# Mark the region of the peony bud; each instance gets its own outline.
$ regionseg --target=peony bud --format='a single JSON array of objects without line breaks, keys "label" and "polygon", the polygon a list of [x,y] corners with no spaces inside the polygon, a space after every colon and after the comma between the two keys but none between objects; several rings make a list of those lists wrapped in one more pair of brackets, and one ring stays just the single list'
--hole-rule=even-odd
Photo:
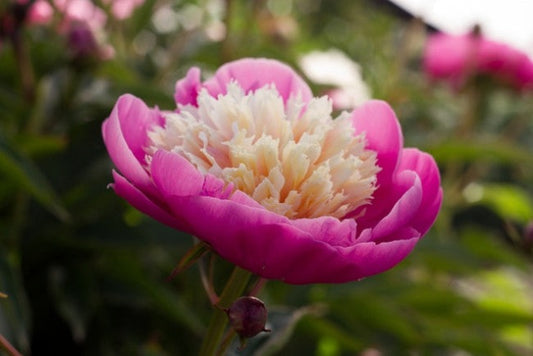
[{"label": "peony bud", "polygon": [[259,299],[254,297],[245,296],[237,299],[230,307],[231,308],[225,310],[228,316],[230,323],[233,328],[239,335],[241,339],[253,337],[262,331],[271,331],[264,328],[267,318],[267,311],[263,302]]},{"label": "peony bud", "polygon": [[69,27],[67,37],[68,44],[71,49],[75,55],[81,57],[93,55],[98,52],[98,45],[93,33],[89,26],[85,23],[81,22],[73,22]]}]

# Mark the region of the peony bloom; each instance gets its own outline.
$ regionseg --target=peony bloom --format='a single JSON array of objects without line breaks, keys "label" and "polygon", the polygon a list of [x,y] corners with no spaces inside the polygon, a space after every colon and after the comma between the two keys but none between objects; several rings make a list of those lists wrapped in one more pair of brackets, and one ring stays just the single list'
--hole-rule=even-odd
[{"label": "peony bloom", "polygon": [[309,87],[291,68],[275,60],[261,59],[244,59],[225,64],[208,80],[200,82],[200,69],[194,67],[176,85],[177,110],[165,111],[150,107],[132,95],[121,96],[102,127],[104,141],[111,158],[120,173],[113,172],[115,192],[136,208],[163,223],[195,235],[225,259],[260,276],[295,284],[348,282],[385,271],[403,260],[432,225],[440,208],[442,197],[438,168],[431,156],[416,149],[404,149],[401,130],[395,114],[384,101],[370,101],[351,113],[344,112],[333,121],[331,102],[327,97],[313,98]]},{"label": "peony bloom", "polygon": [[489,75],[517,89],[533,89],[533,63],[526,54],[505,44],[486,39],[482,35],[473,33],[461,35],[453,35],[438,33],[433,35],[428,39],[424,53],[424,69],[430,78],[445,80],[457,88],[463,86],[470,77],[477,75]]}]

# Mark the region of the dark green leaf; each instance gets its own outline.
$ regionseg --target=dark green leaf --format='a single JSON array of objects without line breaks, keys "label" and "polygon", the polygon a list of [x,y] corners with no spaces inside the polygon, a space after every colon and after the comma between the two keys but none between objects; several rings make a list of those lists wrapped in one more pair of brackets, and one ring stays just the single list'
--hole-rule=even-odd
[{"label": "dark green leaf", "polygon": [[21,189],[29,193],[46,208],[60,219],[65,221],[70,216],[63,206],[59,198],[45,177],[34,163],[22,154],[8,144],[4,137],[0,136],[0,173],[10,181],[15,184]]}]

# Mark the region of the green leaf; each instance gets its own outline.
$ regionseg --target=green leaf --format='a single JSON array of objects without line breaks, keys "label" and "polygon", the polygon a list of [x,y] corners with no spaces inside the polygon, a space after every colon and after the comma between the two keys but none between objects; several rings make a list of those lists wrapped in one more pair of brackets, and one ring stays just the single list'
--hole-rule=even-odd
[{"label": "green leaf", "polygon": [[427,147],[427,151],[433,155],[437,161],[443,162],[456,161],[458,160],[471,162],[474,161],[495,161],[501,163],[509,163],[533,166],[533,155],[528,151],[517,145],[498,138],[484,138],[482,139],[472,139],[468,141],[450,139],[445,142],[432,146]]},{"label": "green leaf", "polygon": [[210,246],[205,243],[200,241],[191,248],[182,258],[174,269],[168,279],[172,279],[178,274],[189,268],[191,266],[197,261],[206,253],[211,250]]},{"label": "green leaf", "polygon": [[16,139],[20,146],[22,151],[26,153],[31,157],[42,156],[48,154],[55,153],[65,148],[67,141],[64,137],[60,136],[44,135],[35,136],[37,135],[22,135]]},{"label": "green leaf", "polygon": [[44,175],[40,171],[36,165],[29,159],[8,144],[4,137],[0,135],[0,173],[10,181],[23,190],[29,193],[46,208],[60,219],[64,221],[68,219],[69,215],[51,186]]},{"label": "green leaf", "polygon": [[528,199],[528,194],[526,191],[515,185],[486,185],[484,188],[484,192],[481,201],[489,205],[503,217],[512,219],[524,223],[526,223],[533,218],[533,205],[530,199]]},{"label": "green leaf", "polygon": [[170,284],[163,284],[149,276],[138,263],[137,259],[124,253],[111,253],[105,256],[106,264],[109,263],[107,267],[107,277],[111,279],[110,285],[117,289],[122,299],[136,298],[142,296],[148,300],[153,310],[185,326],[195,334],[201,335],[205,332],[205,328],[193,309],[186,302],[184,296],[175,292],[170,286]]}]

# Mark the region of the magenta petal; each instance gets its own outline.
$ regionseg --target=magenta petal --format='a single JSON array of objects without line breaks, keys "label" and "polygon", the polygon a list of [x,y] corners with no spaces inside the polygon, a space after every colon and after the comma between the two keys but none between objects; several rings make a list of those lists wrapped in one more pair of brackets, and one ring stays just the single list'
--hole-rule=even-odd
[{"label": "magenta petal", "polygon": [[422,183],[423,196],[420,208],[415,220],[413,221],[413,225],[423,236],[434,222],[440,209],[443,194],[440,179],[440,174],[436,163],[432,156],[419,150],[410,148],[405,150],[402,159],[399,170],[410,170],[416,172]]},{"label": "magenta petal", "polygon": [[310,219],[301,219],[293,220],[292,224],[299,229],[312,235],[317,239],[330,245],[344,247],[350,246],[355,243],[357,230],[357,223],[352,219],[346,219],[341,221],[336,218],[328,216],[321,217]]},{"label": "magenta petal", "polygon": [[144,162],[146,154],[145,150],[149,140],[147,134],[154,125],[162,126],[163,120],[157,109],[149,109],[144,102],[134,96],[128,95],[123,95],[117,102],[117,106],[118,116],[120,123],[121,130],[128,146],[135,156],[140,162]]},{"label": "magenta petal", "polygon": [[114,183],[110,185],[114,189],[115,193],[124,199],[134,207],[140,211],[148,215],[158,221],[175,229],[183,230],[187,226],[185,223],[181,222],[160,206],[152,201],[143,193],[135,187],[117,172],[113,171]]},{"label": "magenta petal", "polygon": [[345,247],[336,247],[322,241],[320,230],[313,233],[304,231],[290,220],[263,209],[255,209],[231,201],[202,196],[182,197],[169,197],[168,202],[175,215],[190,223],[192,233],[208,243],[224,258],[265,278],[279,279],[292,284],[317,283],[337,283],[355,280],[373,274],[381,272],[397,264],[411,251],[419,236],[418,232],[412,229],[402,229],[396,233],[403,240],[383,243],[368,242]]},{"label": "magenta petal", "polygon": [[[277,233],[280,237],[276,245],[288,246],[292,255],[292,265],[286,265],[287,269],[283,271],[284,275],[283,280],[288,283],[298,284],[315,283],[343,283],[356,280],[383,272],[393,267],[401,261],[412,251],[420,236],[418,232],[408,228],[397,231],[398,240],[376,244],[375,242],[358,243],[346,248],[334,247],[316,242],[307,238],[295,239],[291,237],[292,230],[279,225]],[[272,252],[275,259],[276,250]]]},{"label": "magenta petal", "polygon": [[264,209],[264,207],[248,195],[240,190],[236,190],[229,199],[241,205],[248,206],[248,207],[260,209]]},{"label": "magenta petal", "polygon": [[[149,175],[143,167],[139,158],[141,154],[140,150],[142,145],[146,144],[146,130],[149,125],[154,124],[156,120],[152,111],[146,107],[142,101],[130,95],[123,95],[118,100],[110,116],[106,119],[102,125],[102,131],[103,139],[109,154],[113,162],[120,172],[131,182],[139,188],[157,198],[158,193],[154,188]],[[140,125],[145,130],[140,130],[136,133],[131,123]],[[125,133],[121,128],[126,127]]]},{"label": "magenta petal", "polygon": [[[284,247],[271,245],[276,241],[276,235],[266,236],[260,232],[261,227],[282,224],[289,225],[289,219],[271,212],[263,208],[259,209],[240,204],[230,200],[225,200],[204,196],[180,197],[175,196],[167,198],[168,203],[174,214],[189,222],[192,227],[192,233],[202,240],[210,244],[217,253],[231,262],[267,278],[281,278],[283,270],[292,259]],[[277,258],[287,257],[286,261],[276,265],[265,264],[270,256],[273,249],[278,250]],[[295,234],[291,235],[296,239],[301,232],[295,229]]]},{"label": "magenta petal", "polygon": [[151,173],[155,184],[165,196],[187,196],[200,194],[202,190],[204,179],[203,175],[188,161],[183,157],[178,154],[162,150],[158,150],[154,155],[151,164]]},{"label": "magenta petal", "polygon": [[216,197],[222,199],[228,199],[232,194],[233,188],[233,184],[227,184],[221,179],[209,174],[205,175],[202,187],[202,191],[201,195]]},{"label": "magenta petal", "polygon": [[[420,233],[411,228],[404,228],[394,232],[394,238],[390,238],[389,241],[376,244],[372,242],[366,243],[359,243],[351,247],[345,249],[343,258],[353,261],[353,267],[351,267],[351,272],[346,271],[346,275],[359,276],[359,278],[365,277],[383,272],[393,267],[407,257],[421,237]],[[349,282],[348,278],[337,282]],[[338,277],[340,279],[345,276],[342,275]]]},{"label": "magenta petal", "polygon": [[197,97],[202,85],[200,79],[201,72],[199,68],[193,66],[187,73],[186,77],[180,80],[176,84],[174,97],[177,104],[185,105],[190,104],[196,106],[197,104]]},{"label": "magenta petal", "polygon": [[[402,186],[411,186],[395,203],[390,212],[377,223],[372,232],[373,237],[373,241],[383,241],[384,237],[391,234],[409,224],[415,217],[419,210],[420,204],[422,200],[422,185],[419,178],[414,171],[405,171],[397,176],[397,183]],[[398,239],[395,235],[393,238]]]},{"label": "magenta petal", "polygon": [[[317,283],[343,283],[353,281],[379,273],[383,272],[393,267],[405,258],[412,250],[418,240],[418,232],[406,230],[397,233],[404,239],[377,244],[372,242],[356,244],[348,248],[332,248],[323,244],[311,243],[306,239],[297,240],[290,244],[294,258],[292,262],[294,267],[284,271],[284,282],[296,284]],[[278,243],[287,243],[283,240]],[[290,240],[289,236],[284,240]],[[413,237],[407,239],[409,235]]]},{"label": "magenta petal", "polygon": [[357,109],[352,114],[352,119],[353,125],[357,133],[365,132],[367,143],[366,148],[377,152],[377,164],[382,169],[378,175],[378,181],[380,185],[384,185],[391,180],[392,175],[396,169],[403,144],[403,139],[400,125],[394,112],[385,101],[372,100],[367,102]]},{"label": "magenta petal", "polygon": [[154,154],[151,165],[152,177],[156,186],[163,192],[165,196],[180,196],[203,195],[226,199],[230,197],[233,189],[233,185],[224,183],[224,181],[209,174],[205,176],[201,173],[186,159],[179,154],[161,150]]},{"label": "magenta petal", "polygon": [[253,91],[266,85],[274,84],[280,94],[286,103],[291,96],[296,96],[300,95],[303,102],[307,102],[313,97],[310,89],[300,76],[290,67],[278,61],[269,59],[246,58],[228,63],[219,68],[213,77],[204,82],[204,87],[206,87],[211,95],[216,97],[220,94],[225,94],[227,86],[231,81],[236,81],[245,92]]}]

